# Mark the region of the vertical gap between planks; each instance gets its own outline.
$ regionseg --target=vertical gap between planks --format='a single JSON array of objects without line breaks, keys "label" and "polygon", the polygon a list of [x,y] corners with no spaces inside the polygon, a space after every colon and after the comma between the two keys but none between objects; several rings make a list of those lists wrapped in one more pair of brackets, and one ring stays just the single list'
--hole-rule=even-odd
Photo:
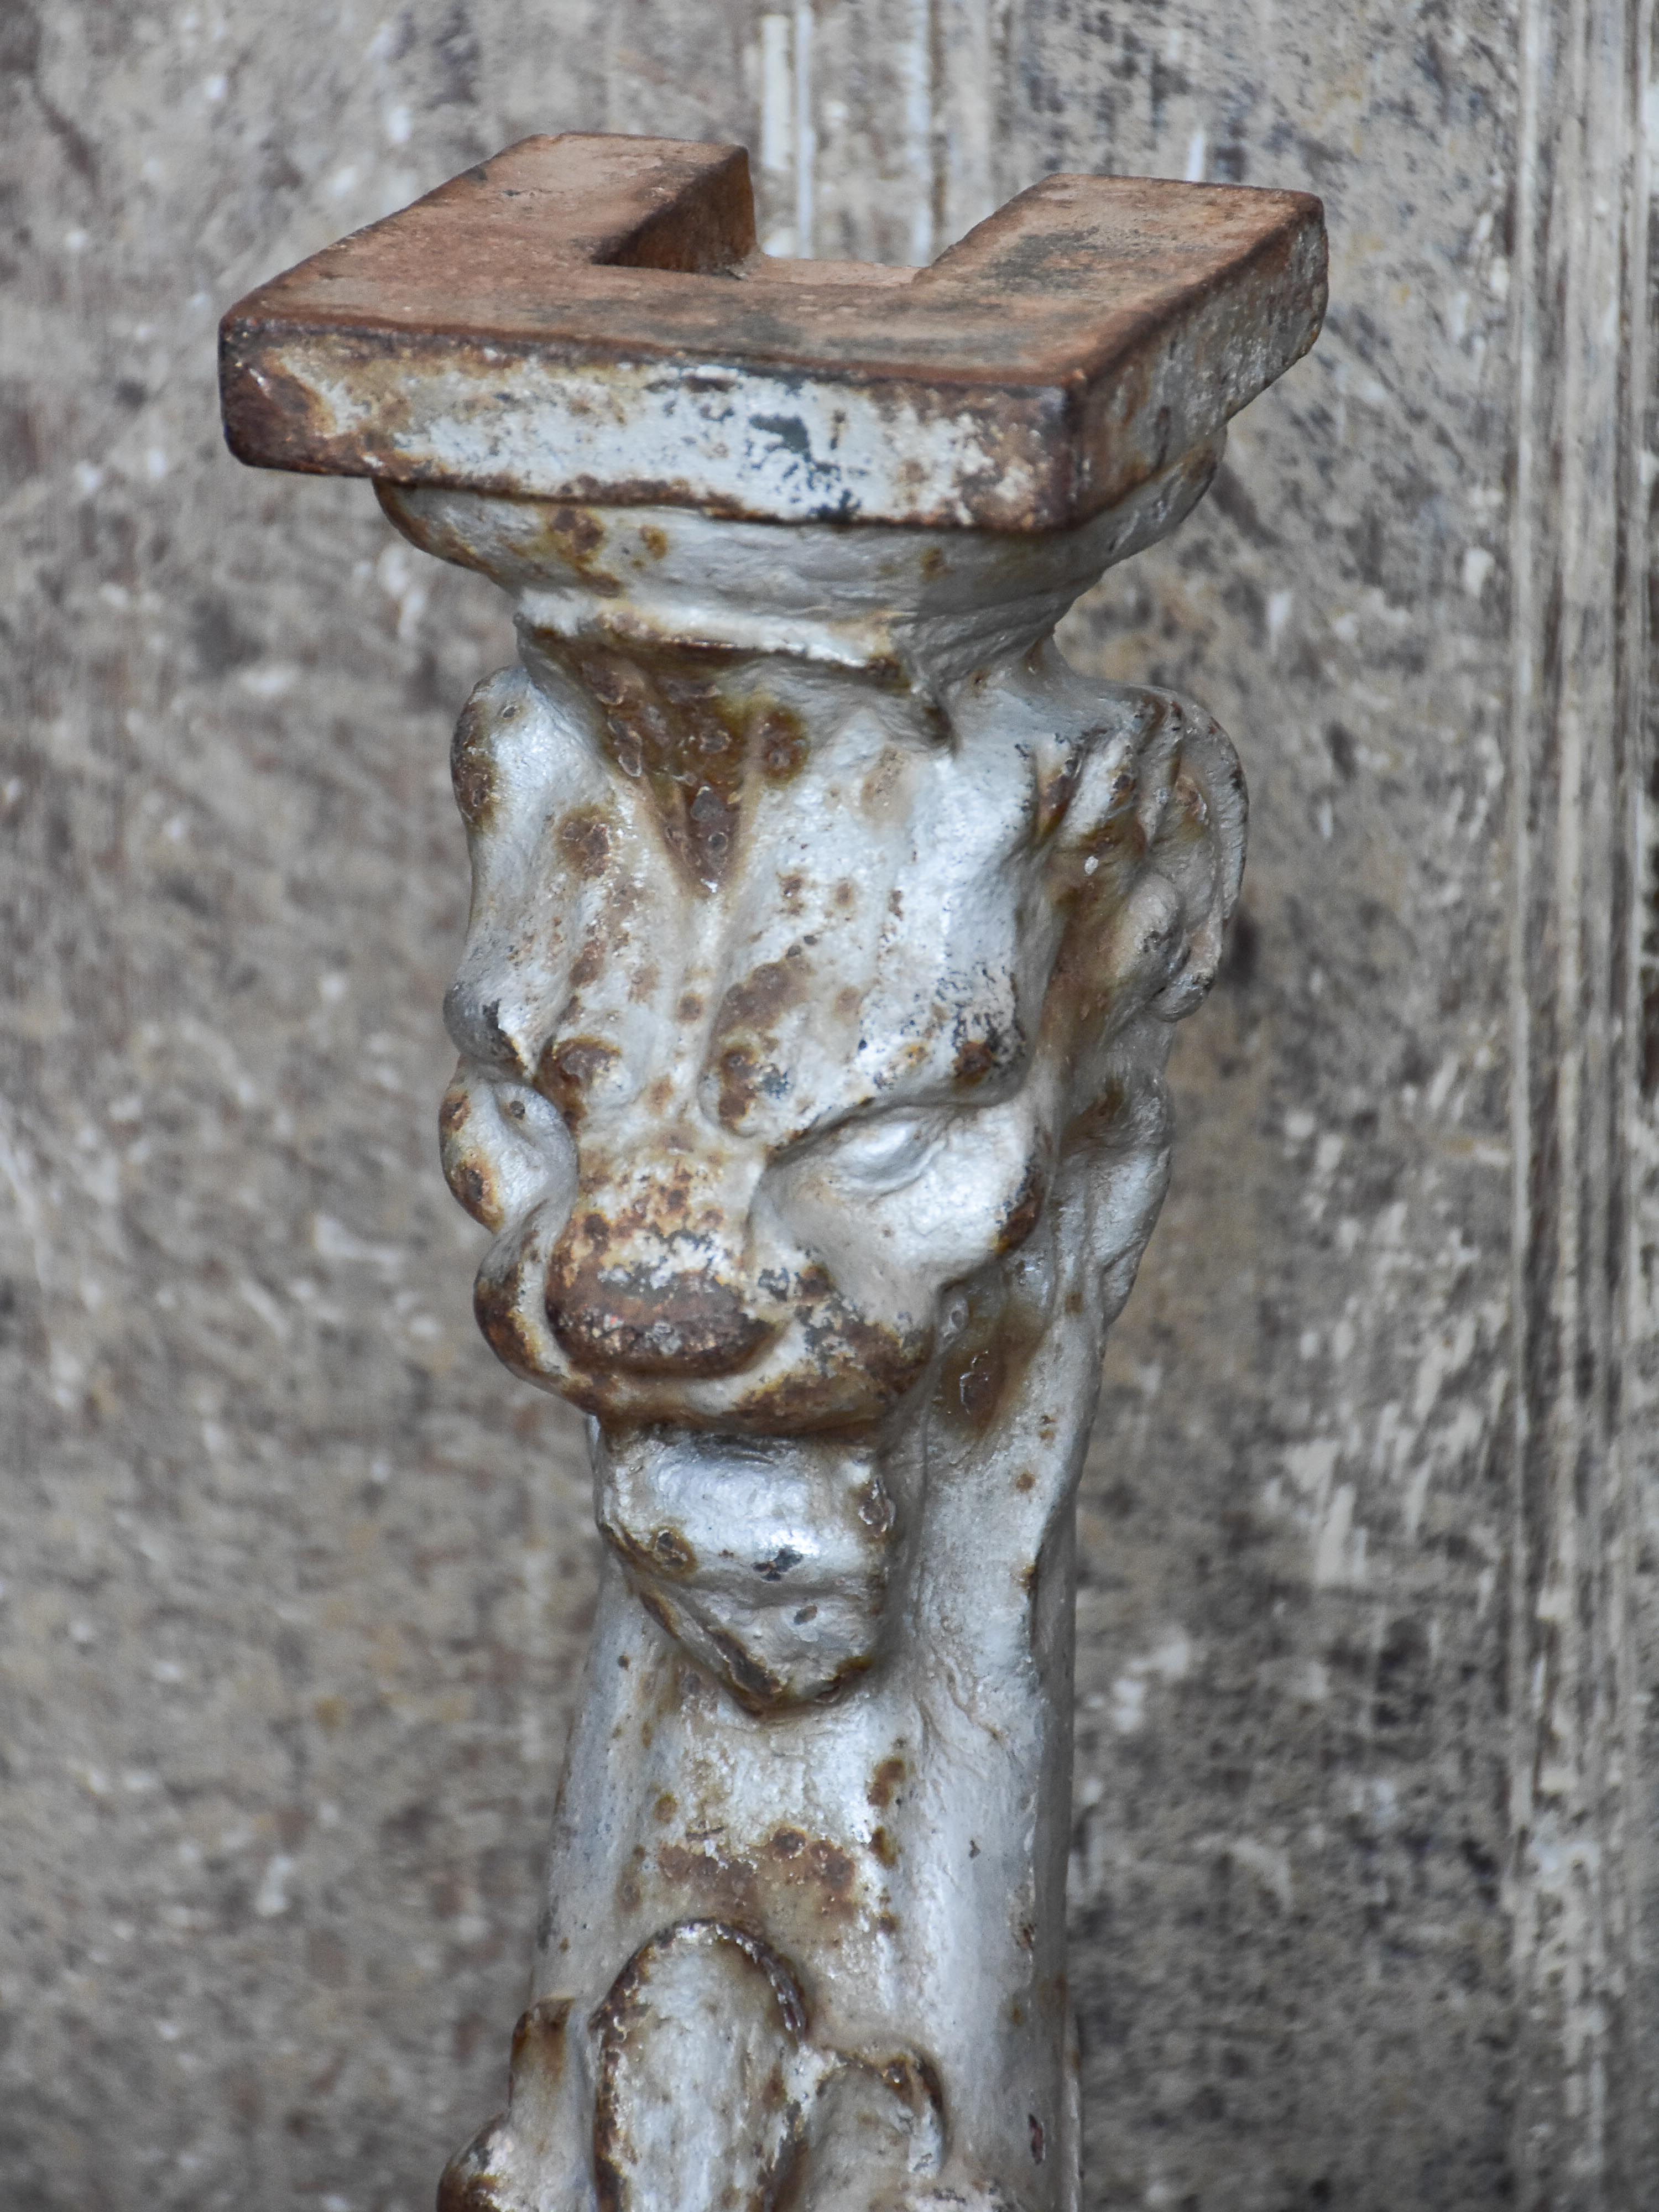
[{"label": "vertical gap between planks", "polygon": [[814,258],[816,252],[816,176],[817,137],[814,102],[813,58],[814,29],[813,0],[796,0],[793,15],[795,170],[795,252],[802,258]]},{"label": "vertical gap between planks", "polygon": [[1631,2057],[1630,1987],[1639,1906],[1630,1747],[1635,1718],[1634,1474],[1621,1387],[1632,1352],[1628,1180],[1635,1136],[1632,945],[1645,682],[1645,570],[1638,464],[1646,379],[1645,196],[1639,155],[1652,0],[1522,0],[1514,269],[1515,474],[1511,528],[1511,1017],[1516,1269],[1510,1651],[1512,1903],[1519,2049],[1514,2157],[1527,2212],[1621,2212],[1640,2167],[1652,2179]]},{"label": "vertical gap between planks", "polygon": [[1654,130],[1659,121],[1655,0],[1634,0],[1626,26],[1632,144],[1625,222],[1622,313],[1625,343],[1619,417],[1619,726],[1626,747],[1621,763],[1629,893],[1623,946],[1623,1398],[1620,1445],[1629,1531],[1620,1555],[1623,1708],[1618,1718],[1626,1783],[1622,1794],[1622,1861],[1626,1869],[1627,2033],[1618,2087],[1620,2124],[1612,2159],[1613,2202],[1659,2202],[1659,2083],[1640,2057],[1644,2025],[1659,2018],[1659,1959],[1656,1958],[1655,1827],[1659,1810],[1659,1768],[1649,1686],[1656,1677],[1658,1595],[1651,1556],[1659,1493],[1659,1313],[1653,1277],[1659,1245],[1659,1140],[1645,963],[1659,951],[1659,896],[1651,804],[1659,763],[1650,588],[1654,572],[1653,504],[1659,412],[1655,338],[1659,294],[1652,281]]}]

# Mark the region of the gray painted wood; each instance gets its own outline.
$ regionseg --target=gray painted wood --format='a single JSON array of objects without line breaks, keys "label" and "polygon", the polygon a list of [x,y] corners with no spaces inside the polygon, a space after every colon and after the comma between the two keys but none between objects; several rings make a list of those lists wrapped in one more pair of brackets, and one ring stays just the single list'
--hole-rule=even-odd
[{"label": "gray painted wood", "polygon": [[218,309],[258,278],[525,131],[578,125],[746,139],[775,236],[809,219],[814,250],[912,258],[1056,166],[1290,185],[1324,194],[1333,229],[1333,315],[1319,349],[1246,418],[1206,507],[1071,623],[1071,649],[1101,674],[1172,684],[1215,710],[1240,744],[1255,799],[1245,913],[1224,986],[1177,1048],[1177,1178],[1139,1286],[1112,1345],[1085,1509],[1073,1955],[1085,2038],[1089,2202],[1103,2209],[1635,2212],[1656,2194],[1657,1481],[1658,945],[1647,580],[1652,568],[1647,1],[1135,1],[1103,11],[1056,0],[823,0],[770,10],[648,0],[102,9],[61,0],[0,24],[12,267],[0,342],[7,564],[5,1181],[7,1874],[0,2197],[59,2209],[423,2205],[441,2161],[496,2102],[501,2039],[521,1998],[549,1790],[592,1591],[593,1547],[570,1425],[495,1372],[465,1307],[474,1248],[439,1187],[429,1119],[446,1072],[436,1008],[461,921],[461,842],[443,783],[447,725],[474,676],[507,655],[486,586],[421,568],[355,489],[253,479],[217,449],[210,338]]}]

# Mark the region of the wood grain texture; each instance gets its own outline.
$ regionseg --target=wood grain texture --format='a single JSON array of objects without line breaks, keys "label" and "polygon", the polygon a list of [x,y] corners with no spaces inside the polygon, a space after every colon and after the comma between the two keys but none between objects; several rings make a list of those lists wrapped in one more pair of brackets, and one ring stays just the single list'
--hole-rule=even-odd
[{"label": "wood grain texture", "polygon": [[1659,2178],[1639,1961],[1649,1810],[1644,1801],[1636,1600],[1644,1460],[1651,1465],[1652,1431],[1626,1420],[1626,1369],[1643,1348],[1630,1342],[1632,1171],[1640,1172],[1638,1038],[1631,969],[1639,901],[1638,807],[1647,728],[1643,435],[1647,378],[1647,179],[1642,138],[1651,26],[1633,0],[1522,9],[1514,334],[1516,482],[1512,518],[1512,822],[1516,1325],[1512,1665],[1516,1745],[1510,1812],[1520,2035],[1516,2160],[1526,2206],[1610,2208],[1644,2202]]},{"label": "wood grain texture", "polygon": [[1090,2203],[1100,2212],[1641,2212],[1654,2198],[1659,2001],[1659,911],[1650,648],[1653,245],[1638,166],[1652,62],[1650,0],[569,0],[100,8],[61,0],[3,17],[0,152],[14,215],[0,353],[8,644],[0,811],[8,843],[4,1158],[6,1859],[18,1907],[0,1916],[0,1984],[20,2028],[0,2059],[0,2198],[58,2212],[424,2209],[443,2156],[497,2094],[501,2040],[520,2005],[547,1800],[593,1576],[574,1434],[496,1376],[465,1310],[472,1248],[450,1220],[428,1133],[445,1068],[435,1008],[460,926],[461,842],[442,781],[447,729],[474,677],[510,653],[487,591],[394,546],[363,489],[249,477],[217,445],[210,333],[218,312],[258,280],[528,131],[605,128],[748,143],[766,235],[818,252],[921,261],[1041,173],[1090,169],[1310,189],[1330,212],[1334,307],[1319,349],[1241,422],[1217,488],[1171,546],[1133,564],[1067,631],[1091,669],[1201,699],[1237,738],[1255,802],[1243,921],[1216,999],[1176,1050],[1177,1172],[1163,1223],[1113,1347],[1084,1513],[1073,1972],[1083,2029]]}]

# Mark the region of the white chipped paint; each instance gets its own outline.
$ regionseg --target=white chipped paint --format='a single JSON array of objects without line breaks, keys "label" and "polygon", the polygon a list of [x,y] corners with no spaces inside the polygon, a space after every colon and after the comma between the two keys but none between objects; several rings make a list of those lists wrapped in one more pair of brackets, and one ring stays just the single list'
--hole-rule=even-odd
[{"label": "white chipped paint", "polygon": [[[1005,416],[994,427],[971,411],[933,413],[860,387],[750,369],[662,362],[592,372],[503,356],[487,369],[494,404],[481,410],[477,382],[452,372],[410,370],[405,407],[386,437],[386,475],[397,477],[400,458],[447,479],[553,496],[579,495],[584,485],[660,481],[704,503],[784,521],[927,514],[957,526],[972,520],[969,488],[995,479],[994,500],[1012,517],[1043,499],[1049,470],[1042,422],[1035,416],[1023,434]],[[349,375],[312,365],[302,373],[329,413],[328,434],[343,438],[374,426],[376,404]]]}]

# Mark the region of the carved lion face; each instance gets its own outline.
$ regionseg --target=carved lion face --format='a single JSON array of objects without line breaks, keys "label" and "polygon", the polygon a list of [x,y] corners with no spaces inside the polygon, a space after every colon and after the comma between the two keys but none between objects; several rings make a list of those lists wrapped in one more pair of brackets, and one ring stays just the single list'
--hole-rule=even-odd
[{"label": "carved lion face", "polygon": [[923,1466],[948,1446],[922,1417],[933,1401],[987,1445],[1017,1420],[1026,1373],[1064,1304],[1080,1360],[1066,1425],[1079,1449],[1097,1331],[1126,1291],[1163,1188],[1167,1027],[1208,988],[1242,867],[1243,795],[1231,747],[1207,719],[1161,695],[1084,684],[1048,640],[1056,615],[1109,560],[1161,532],[1202,489],[1214,453],[1190,457],[1127,508],[1048,544],[969,533],[768,530],[676,514],[384,492],[389,513],[428,550],[484,567],[518,592],[524,665],[479,687],[456,732],[454,787],[471,834],[475,890],[467,945],[447,1012],[462,1060],[442,1112],[444,1164],[456,1196],[496,1235],[477,1279],[480,1322],[507,1364],[596,1418],[599,1519],[637,1594],[672,1634],[757,1711],[830,1694],[876,1660],[890,1583],[917,1530]]},{"label": "carved lion face", "polygon": [[939,704],[874,671],[827,670],[778,656],[541,640],[474,696],[457,734],[455,786],[472,836],[476,889],[468,945],[447,1012],[463,1060],[443,1111],[445,1166],[458,1198],[498,1236],[478,1279],[481,1322],[506,1363],[612,1425],[653,1422],[766,1436],[868,1430],[919,1381],[934,1352],[944,1297],[1030,1235],[1065,1152],[1133,1119],[1150,1036],[1203,993],[1237,879],[1243,799],[1231,750],[1213,727],[1161,696],[1082,686],[1048,646],[960,682]]}]

